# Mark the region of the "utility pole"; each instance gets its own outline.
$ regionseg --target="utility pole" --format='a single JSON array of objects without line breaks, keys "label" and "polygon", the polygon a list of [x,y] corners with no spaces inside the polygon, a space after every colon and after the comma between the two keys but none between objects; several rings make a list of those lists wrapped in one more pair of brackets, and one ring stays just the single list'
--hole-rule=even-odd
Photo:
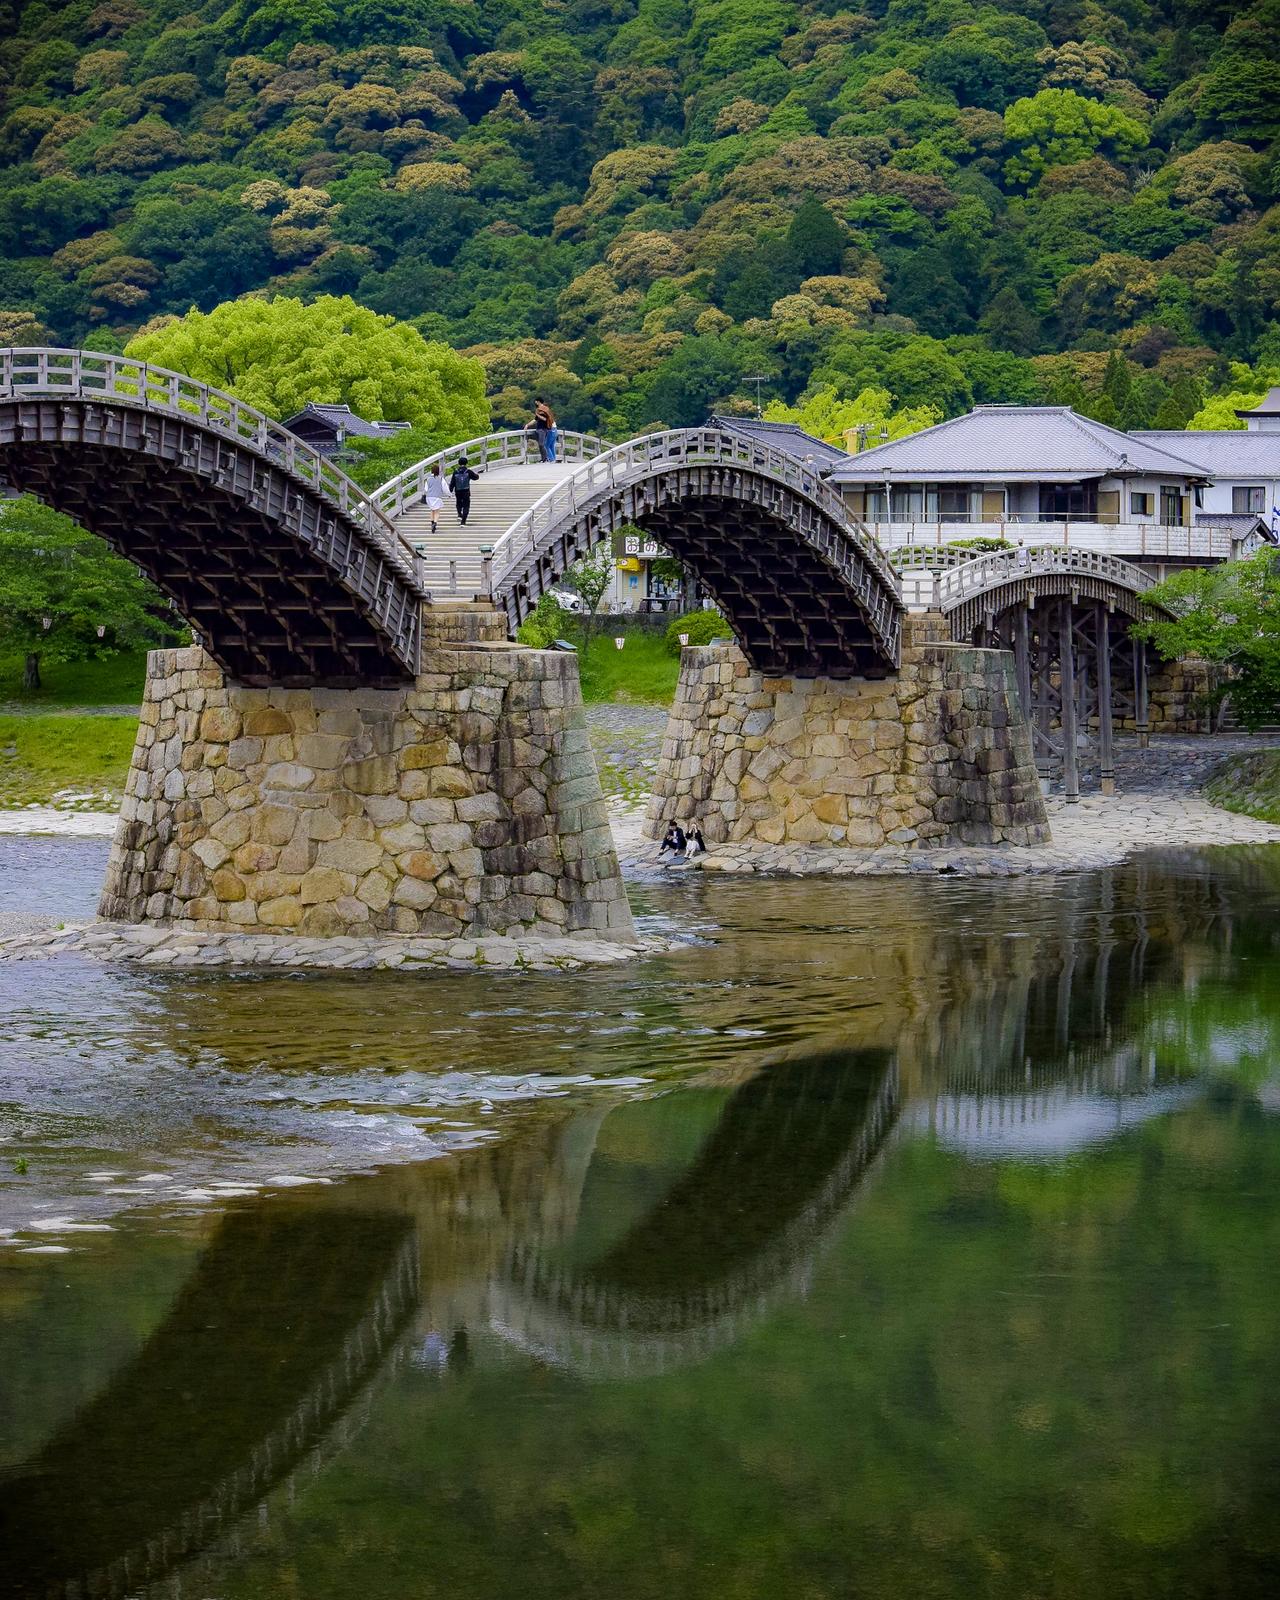
[{"label": "utility pole", "polygon": [[769,380],[768,375],[760,374],[746,376],[743,381],[755,384],[756,388],[756,413],[758,419],[762,418],[762,385]]}]

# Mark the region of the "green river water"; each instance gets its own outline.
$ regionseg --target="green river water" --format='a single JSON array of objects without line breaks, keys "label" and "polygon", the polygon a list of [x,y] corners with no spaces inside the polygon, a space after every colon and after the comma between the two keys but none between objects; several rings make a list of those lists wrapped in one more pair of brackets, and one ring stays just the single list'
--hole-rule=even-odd
[{"label": "green river water", "polygon": [[[0,966],[0,1597],[148,1596],[212,1600],[793,1600],[1273,1596],[1280,1580],[1280,851],[1262,848],[1149,857],[1112,872],[990,883],[921,878],[804,883],[685,880],[636,888],[641,917],[679,938],[672,954],[574,977],[164,973],[70,961]],[[101,846],[3,842],[0,908],[93,899]]]}]

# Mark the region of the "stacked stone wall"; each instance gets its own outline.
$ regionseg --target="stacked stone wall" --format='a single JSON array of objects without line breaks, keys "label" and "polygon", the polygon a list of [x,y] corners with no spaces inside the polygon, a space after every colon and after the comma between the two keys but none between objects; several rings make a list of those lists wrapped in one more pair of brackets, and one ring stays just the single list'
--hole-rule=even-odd
[{"label": "stacked stone wall", "polygon": [[736,644],[686,647],[647,822],[651,837],[659,837],[671,819],[700,824],[708,843],[745,841],[875,848],[885,844],[1046,843],[1049,831],[1027,728],[1018,708],[1011,655],[942,642],[940,618],[911,618],[900,671],[895,677],[850,680],[767,678],[753,671]]},{"label": "stacked stone wall", "polygon": [[435,617],[420,676],[404,690],[252,689],[231,682],[200,648],[152,652],[139,733],[101,903],[102,916],[131,921],[183,921],[207,928],[286,930],[318,935],[384,933],[437,936],[526,930],[545,935],[586,930],[630,940],[633,930],[583,715],[575,657],[491,641],[501,619]]}]

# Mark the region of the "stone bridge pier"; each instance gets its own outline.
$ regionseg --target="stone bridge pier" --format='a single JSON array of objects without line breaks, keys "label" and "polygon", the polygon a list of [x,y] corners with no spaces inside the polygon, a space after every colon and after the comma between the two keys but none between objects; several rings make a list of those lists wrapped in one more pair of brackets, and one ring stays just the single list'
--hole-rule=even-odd
[{"label": "stone bridge pier", "polygon": [[700,824],[708,843],[747,842],[874,848],[883,845],[1036,844],[1048,841],[1049,830],[1032,751],[1030,730],[1019,705],[1013,657],[1007,652],[952,643],[944,617],[931,613],[906,617],[900,670],[886,677],[837,679],[766,676],[754,669],[735,643],[686,648],[646,823],[650,837],[659,838],[671,819]]},{"label": "stone bridge pier", "polygon": [[629,942],[634,933],[582,712],[576,657],[510,644],[503,614],[479,605],[424,606],[421,671],[401,688],[256,688],[236,683],[198,647],[152,652],[139,732],[100,907],[103,917],[138,922],[180,922],[214,930],[292,931],[306,935],[530,933],[549,936],[582,930]]}]

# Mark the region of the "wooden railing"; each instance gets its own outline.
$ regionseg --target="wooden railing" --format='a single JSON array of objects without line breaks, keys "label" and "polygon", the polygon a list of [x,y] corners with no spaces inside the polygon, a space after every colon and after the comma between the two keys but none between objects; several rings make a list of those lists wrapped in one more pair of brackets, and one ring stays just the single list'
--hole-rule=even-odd
[{"label": "wooden railing", "polygon": [[[395,518],[424,498],[426,482],[433,466],[438,464],[445,480],[465,456],[472,467],[479,469],[535,463],[539,460],[535,434],[525,430],[513,430],[479,437],[450,447],[425,458],[374,491],[373,502],[389,517]],[[566,462],[587,461],[613,447],[597,436],[558,429],[556,447],[559,460]]]},{"label": "wooden railing", "polygon": [[0,350],[0,400],[53,398],[109,401],[192,422],[244,445],[319,495],[359,528],[406,581],[417,589],[413,553],[381,509],[360,487],[300,439],[261,412],[234,397],[180,374],[123,356],[70,349],[33,347]]},{"label": "wooden railing", "polygon": [[902,578],[902,594],[907,607],[912,610],[935,609],[950,611],[969,599],[1019,580],[1031,581],[1044,574],[1067,574],[1093,577],[1139,594],[1154,586],[1156,579],[1130,562],[1104,552],[1048,546],[1037,546],[977,556],[957,564],[906,571]]},{"label": "wooden railing", "polygon": [[561,525],[576,518],[580,511],[608,494],[685,467],[716,466],[734,467],[782,484],[815,503],[858,549],[864,560],[896,597],[901,593],[900,581],[880,547],[865,527],[851,518],[845,499],[816,470],[788,453],[758,441],[709,428],[665,431],[635,439],[600,453],[538,500],[495,543],[492,560],[493,587],[498,592],[517,565],[551,543]]}]

